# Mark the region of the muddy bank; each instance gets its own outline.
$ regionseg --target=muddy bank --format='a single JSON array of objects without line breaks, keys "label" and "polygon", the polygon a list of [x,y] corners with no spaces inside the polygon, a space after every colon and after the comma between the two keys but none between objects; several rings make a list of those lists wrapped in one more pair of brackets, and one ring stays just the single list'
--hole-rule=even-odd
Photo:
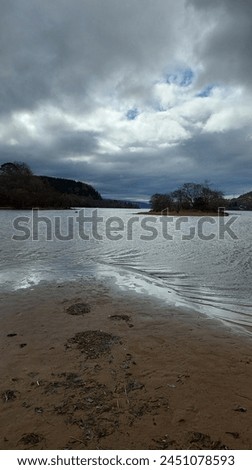
[{"label": "muddy bank", "polygon": [[128,294],[119,295],[107,286],[90,280],[84,283],[71,283],[67,285],[40,285],[31,290],[23,290],[1,296],[0,332],[1,337],[0,434],[0,449],[252,449],[252,430],[250,425],[252,413],[252,369],[251,340],[249,336],[236,334],[220,322],[201,316],[171,310],[161,303]]}]

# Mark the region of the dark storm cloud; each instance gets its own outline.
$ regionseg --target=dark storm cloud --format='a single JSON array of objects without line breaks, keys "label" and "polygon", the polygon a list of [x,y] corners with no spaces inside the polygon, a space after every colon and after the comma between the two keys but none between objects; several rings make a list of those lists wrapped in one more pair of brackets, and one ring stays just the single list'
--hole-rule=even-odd
[{"label": "dark storm cloud", "polygon": [[97,150],[98,144],[98,138],[97,134],[93,132],[75,131],[67,131],[62,135],[61,135],[59,139],[57,144],[55,144],[55,150],[58,151],[58,154],[63,156],[65,155],[69,156],[70,155],[83,155],[93,154]]},{"label": "dark storm cloud", "polygon": [[[35,2],[28,0],[1,1],[0,30],[0,41],[1,45],[0,56],[1,63],[0,82],[2,112],[31,108],[44,101],[54,101],[67,106],[74,101],[76,105],[83,104],[91,106],[88,96],[93,93],[98,84],[106,85],[110,77],[116,74],[118,85],[125,93],[131,86],[133,94],[135,85],[132,75],[142,70],[151,72],[162,59],[165,51],[169,53],[173,28],[166,29],[174,13],[172,5],[166,6],[165,2],[157,0],[154,7],[152,0],[121,2],[114,0],[106,0],[106,4],[101,0],[74,0],[70,2],[66,0]],[[163,47],[159,46],[164,41]]]},{"label": "dark storm cloud", "polygon": [[231,84],[243,84],[251,88],[252,62],[252,1],[250,0],[188,0],[188,4],[193,6],[199,14],[199,20],[205,33],[203,31],[203,41],[195,45],[195,52],[204,67],[203,77],[205,81],[221,81]]}]

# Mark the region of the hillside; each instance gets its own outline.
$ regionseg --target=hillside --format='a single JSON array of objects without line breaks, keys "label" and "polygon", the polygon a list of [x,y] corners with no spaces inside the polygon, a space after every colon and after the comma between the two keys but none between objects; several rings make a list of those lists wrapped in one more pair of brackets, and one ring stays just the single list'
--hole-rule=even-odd
[{"label": "hillside", "polygon": [[252,191],[249,192],[244,194],[239,196],[239,197],[229,200],[229,209],[238,210],[252,210]]},{"label": "hillside", "polygon": [[82,182],[63,178],[34,175],[29,167],[25,163],[13,162],[0,165],[0,208],[23,209],[28,209],[36,207],[42,208],[63,209],[74,207],[109,207],[130,208],[135,206],[128,202],[113,200],[104,200],[97,190],[90,185]]},{"label": "hillside", "polygon": [[63,194],[68,194],[86,198],[90,198],[94,200],[102,200],[101,195],[90,185],[82,182],[69,179],[55,177],[41,176],[39,178],[46,183],[52,188],[57,191]]}]

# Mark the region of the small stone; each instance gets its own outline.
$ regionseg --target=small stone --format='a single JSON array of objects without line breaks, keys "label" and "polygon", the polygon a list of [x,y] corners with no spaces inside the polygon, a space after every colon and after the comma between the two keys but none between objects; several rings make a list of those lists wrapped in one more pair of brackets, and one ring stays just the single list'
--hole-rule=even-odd
[{"label": "small stone", "polygon": [[240,406],[235,407],[233,410],[239,412],[244,412],[242,413],[247,412],[247,408]]}]

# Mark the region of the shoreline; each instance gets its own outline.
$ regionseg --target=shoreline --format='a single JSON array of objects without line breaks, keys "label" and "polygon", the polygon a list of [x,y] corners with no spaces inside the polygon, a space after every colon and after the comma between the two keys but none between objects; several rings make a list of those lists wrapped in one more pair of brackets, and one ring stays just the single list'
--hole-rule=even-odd
[{"label": "shoreline", "polygon": [[32,289],[1,294],[1,400],[0,449],[194,449],[252,449],[252,431],[250,425],[252,409],[251,404],[252,369],[251,338],[245,333],[236,334],[232,328],[218,320],[199,314],[179,312],[152,298],[117,292],[104,283],[90,279],[83,282],[71,282],[63,284],[50,284],[42,283]]},{"label": "shoreline", "polygon": [[182,217],[186,216],[191,217],[222,217],[231,215],[228,212],[224,211],[219,212],[209,211],[189,210],[172,211],[165,212],[167,211],[165,210],[164,210],[160,212],[151,211],[151,210],[148,212],[140,212],[137,214],[142,215],[158,216],[171,217],[169,216],[178,217]]}]

